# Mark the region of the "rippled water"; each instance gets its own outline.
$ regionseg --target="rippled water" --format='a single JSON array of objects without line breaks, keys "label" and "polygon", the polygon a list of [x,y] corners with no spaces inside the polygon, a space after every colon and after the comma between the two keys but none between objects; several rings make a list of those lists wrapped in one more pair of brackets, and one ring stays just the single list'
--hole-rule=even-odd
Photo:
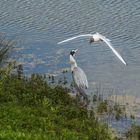
[{"label": "rippled water", "polygon": [[[16,59],[24,64],[25,69],[27,73],[34,72],[46,73],[53,72],[57,72],[63,68],[70,67],[68,63],[69,59],[69,51],[72,49],[78,48],[80,52],[76,56],[78,65],[86,72],[91,87],[93,83],[101,83],[103,88],[112,88],[120,90],[120,92],[125,91],[129,94],[140,95],[139,91],[140,87],[140,38],[140,1],[138,0],[100,0],[62,0],[4,0],[0,2],[0,32],[5,32],[8,37],[16,40],[21,50],[16,49],[17,53]],[[94,33],[98,32],[106,36],[111,40],[113,45],[120,53],[127,62],[129,66],[125,67],[103,43],[97,43],[90,45],[89,44],[87,39],[78,39],[62,45],[57,45],[58,42],[72,36],[85,33]]]}]

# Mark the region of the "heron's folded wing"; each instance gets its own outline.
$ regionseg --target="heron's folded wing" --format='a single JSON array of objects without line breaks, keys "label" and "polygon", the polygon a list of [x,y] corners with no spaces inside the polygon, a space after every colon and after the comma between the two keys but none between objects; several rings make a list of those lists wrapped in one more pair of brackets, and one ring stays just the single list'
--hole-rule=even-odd
[{"label": "heron's folded wing", "polygon": [[88,83],[87,78],[84,72],[80,67],[77,67],[73,69],[73,77],[74,81],[79,88],[83,88],[87,89],[88,87]]}]

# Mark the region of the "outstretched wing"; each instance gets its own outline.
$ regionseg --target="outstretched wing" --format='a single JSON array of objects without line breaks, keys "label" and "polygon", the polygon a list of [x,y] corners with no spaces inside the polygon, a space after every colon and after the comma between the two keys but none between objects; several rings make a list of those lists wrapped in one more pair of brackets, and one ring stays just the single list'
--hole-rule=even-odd
[{"label": "outstretched wing", "polygon": [[99,36],[101,40],[103,40],[113,52],[120,60],[122,63],[126,65],[126,63],[124,59],[122,57],[115,49],[111,44],[109,39],[108,39],[104,36],[98,33]]},{"label": "outstretched wing", "polygon": [[84,35],[80,35],[73,37],[70,38],[57,43],[57,44],[61,44],[75,39],[77,38],[84,37],[92,37],[94,35],[92,34],[82,34]]},{"label": "outstretched wing", "polygon": [[79,89],[87,89],[88,87],[88,83],[87,78],[83,70],[79,67],[75,67],[73,70],[72,75],[73,75],[73,79],[76,85]]}]

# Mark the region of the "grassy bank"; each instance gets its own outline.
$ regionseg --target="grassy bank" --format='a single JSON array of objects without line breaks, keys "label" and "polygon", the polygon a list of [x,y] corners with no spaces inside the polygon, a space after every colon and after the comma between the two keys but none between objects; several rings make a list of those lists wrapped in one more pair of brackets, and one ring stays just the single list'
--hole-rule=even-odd
[{"label": "grassy bank", "polygon": [[0,139],[5,139],[16,140],[20,139],[33,140],[76,140],[111,140],[115,139],[110,131],[107,126],[98,122],[94,117],[94,113],[92,111],[90,116],[89,118],[86,109],[77,103],[75,99],[74,99],[67,94],[69,90],[61,86],[52,85],[48,84],[46,80],[43,76],[37,75],[33,75],[30,77],[25,77],[18,74],[11,74],[6,76],[1,73],[0,88],[0,109],[1,107],[0,116]]}]

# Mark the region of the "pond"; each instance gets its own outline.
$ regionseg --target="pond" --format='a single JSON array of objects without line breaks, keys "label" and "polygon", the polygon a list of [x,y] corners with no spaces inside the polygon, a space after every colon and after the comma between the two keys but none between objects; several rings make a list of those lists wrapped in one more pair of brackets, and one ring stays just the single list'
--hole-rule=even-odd
[{"label": "pond", "polygon": [[[19,48],[15,50],[16,52],[15,59],[24,65],[24,69],[27,74],[34,72],[45,73],[54,73],[58,74],[64,68],[69,68],[69,51],[72,49],[79,49],[76,59],[78,64],[86,73],[91,87],[94,84],[101,84],[103,88],[112,88],[120,91],[120,93],[125,91],[125,93],[139,96],[140,82],[140,17],[140,1],[138,0],[100,0],[62,0],[4,0],[0,2],[0,32],[4,32],[6,36],[17,41]],[[95,33],[98,32],[111,39],[113,45],[120,54],[121,54],[128,64],[127,66],[124,66],[104,43],[95,43],[90,45],[88,39],[78,39],[71,42],[60,45],[56,44],[60,41],[76,35],[88,33]]]}]

